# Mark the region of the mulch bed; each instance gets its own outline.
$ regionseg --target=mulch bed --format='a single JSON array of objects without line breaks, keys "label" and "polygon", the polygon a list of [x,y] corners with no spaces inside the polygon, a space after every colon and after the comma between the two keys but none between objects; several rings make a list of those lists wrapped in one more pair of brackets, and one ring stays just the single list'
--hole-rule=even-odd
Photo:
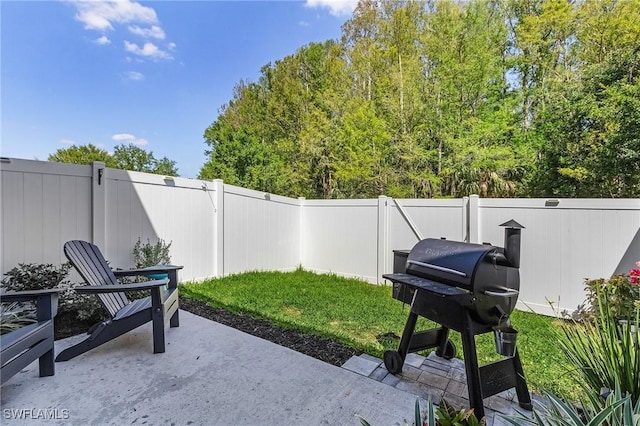
[{"label": "mulch bed", "polygon": [[64,313],[58,313],[54,319],[54,338],[57,340],[81,334],[86,333],[92,325],[98,321],[82,321],[77,319],[75,313],[69,312]]},{"label": "mulch bed", "polygon": [[[261,338],[331,364],[340,366],[353,356],[361,354],[362,352],[336,341],[295,330],[278,327],[265,320],[253,318],[247,315],[232,313],[223,309],[213,308],[204,302],[180,297],[180,308],[191,313]],[[55,340],[79,334],[85,333],[93,323],[89,322],[82,322],[68,315],[58,315],[55,319]]]},{"label": "mulch bed", "polygon": [[214,308],[203,302],[191,299],[180,298],[180,308],[195,314],[272,342],[339,367],[354,355],[358,355],[362,352],[336,341],[296,330],[282,328],[275,326],[266,320],[258,319],[242,314],[236,314],[222,309]]}]

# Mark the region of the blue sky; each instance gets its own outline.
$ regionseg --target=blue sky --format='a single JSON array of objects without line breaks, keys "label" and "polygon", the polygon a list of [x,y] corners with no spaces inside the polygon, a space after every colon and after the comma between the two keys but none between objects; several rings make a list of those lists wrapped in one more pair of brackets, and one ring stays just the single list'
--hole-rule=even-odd
[{"label": "blue sky", "polygon": [[305,44],[340,38],[341,25],[351,16],[356,0],[260,1],[134,1],[130,0],[102,2],[42,1],[0,1],[1,64],[1,125],[0,156],[44,160],[58,149],[92,143],[110,152],[115,145],[133,143],[153,153],[156,158],[167,157],[176,161],[180,176],[195,177],[205,160],[203,132],[218,116],[220,107],[231,99],[233,88],[242,79],[256,82],[262,66],[291,54]]}]

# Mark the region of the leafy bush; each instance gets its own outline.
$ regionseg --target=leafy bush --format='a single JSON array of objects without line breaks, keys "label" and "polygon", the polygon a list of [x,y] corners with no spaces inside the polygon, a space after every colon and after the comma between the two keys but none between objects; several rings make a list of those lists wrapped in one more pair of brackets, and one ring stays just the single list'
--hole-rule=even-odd
[{"label": "leafy bush", "polygon": [[65,290],[61,295],[59,310],[61,314],[68,313],[74,314],[76,318],[82,321],[100,321],[105,319],[105,311],[98,298],[94,295],[82,294],[75,291],[75,287],[85,285],[84,282],[80,284],[75,284],[64,287],[62,286],[58,286]]},{"label": "leafy bush", "polygon": [[637,328],[640,324],[640,308],[636,308],[633,317],[626,315],[626,321],[620,321],[614,310],[610,301],[611,292],[604,288],[595,288],[595,304],[598,308],[598,314],[593,321],[578,323],[574,321],[565,323],[561,327],[561,337],[559,341],[560,346],[570,362],[575,368],[572,372],[578,380],[586,384],[593,392],[598,393],[601,388],[613,389],[617,382],[623,393],[628,393],[634,400],[640,398],[640,332]]},{"label": "leafy bush", "polygon": [[[414,426],[428,426],[432,425],[441,426],[479,426],[487,424],[485,418],[478,420],[472,409],[464,409],[456,410],[443,398],[439,407],[435,409],[434,404],[429,400],[427,412],[423,415],[420,408],[419,399],[415,399]],[[359,416],[362,426],[370,426],[367,420]],[[407,424],[405,419],[405,426]]]},{"label": "leafy bush", "polygon": [[[158,239],[156,243],[152,244],[148,238],[146,243],[142,243],[140,237],[133,248],[133,255],[135,268],[139,269],[151,266],[167,264],[171,264],[171,258],[169,252],[172,242],[166,245],[164,239]],[[142,290],[127,293],[127,297],[131,300],[140,299],[149,296],[149,291]],[[126,280],[132,282],[143,282],[155,278],[151,277],[138,276],[120,279],[124,282]]]},{"label": "leafy bush", "polygon": [[[602,293],[606,299],[612,314],[615,318],[622,319],[629,319],[633,317],[635,310],[640,309],[640,269],[632,268],[628,274],[615,275],[608,279],[603,278],[590,280],[585,280],[585,290],[587,294],[587,303],[578,307],[577,311],[574,313],[573,318],[577,320],[593,320],[599,313],[599,306],[598,293]],[[640,261],[635,264],[640,268]]]},{"label": "leafy bush", "polygon": [[580,425],[640,426],[640,330],[640,269],[631,269],[628,275],[617,275],[608,279],[586,280],[587,306],[579,306],[572,320],[560,325],[559,345],[572,367],[570,372],[584,390],[582,394],[586,399],[578,407],[561,399],[550,392],[544,392],[550,402],[545,405],[537,403],[532,416],[504,418],[512,425]]},{"label": "leafy bush", "polygon": [[142,268],[162,264],[170,264],[171,260],[169,252],[172,242],[165,244],[164,240],[158,239],[156,243],[152,245],[148,238],[146,243],[142,243],[140,237],[134,246],[133,251],[134,262],[135,268]]},{"label": "leafy bush", "polygon": [[633,400],[630,395],[626,395],[617,388],[605,398],[593,393],[588,394],[589,400],[582,404],[580,409],[549,392],[544,392],[550,402],[544,404],[536,402],[534,408],[532,416],[508,416],[500,415],[507,423],[517,426],[529,425],[546,426],[551,426],[555,425],[564,426],[606,425],[611,426],[640,426],[640,400]]},{"label": "leafy bush", "polygon": [[41,290],[45,289],[58,288],[64,290],[59,294],[58,314],[75,314],[79,320],[98,320],[102,318],[103,310],[99,302],[95,296],[79,294],[72,289],[77,285],[71,285],[66,278],[71,268],[71,264],[67,262],[57,267],[51,264],[20,264],[6,273],[1,285],[8,290],[15,291]]},{"label": "leafy bush", "polygon": [[32,263],[28,264],[21,263],[6,273],[2,281],[2,285],[9,290],[14,291],[25,291],[49,289],[64,285],[69,283],[65,279],[69,272],[71,265],[67,262],[58,268],[51,264],[36,264]]},{"label": "leafy bush", "polygon": [[32,315],[33,311],[25,311],[19,302],[11,302],[13,303],[0,304],[0,334],[8,333],[28,324],[36,322],[36,320]]},{"label": "leafy bush", "polygon": [[478,420],[474,413],[474,409],[467,409],[461,408],[460,410],[456,410],[443,398],[440,405],[435,413],[437,418],[436,425],[447,426],[461,426],[465,425],[472,426],[476,426],[485,425],[485,418]]}]

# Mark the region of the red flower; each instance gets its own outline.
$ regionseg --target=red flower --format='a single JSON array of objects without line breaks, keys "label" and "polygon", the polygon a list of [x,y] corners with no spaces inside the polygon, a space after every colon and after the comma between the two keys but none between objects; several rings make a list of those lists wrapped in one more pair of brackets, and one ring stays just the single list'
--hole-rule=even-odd
[{"label": "red flower", "polygon": [[[635,285],[640,284],[640,269],[635,269],[636,268],[629,270],[629,275],[631,283]],[[640,261],[639,261],[635,263],[640,268]]]}]

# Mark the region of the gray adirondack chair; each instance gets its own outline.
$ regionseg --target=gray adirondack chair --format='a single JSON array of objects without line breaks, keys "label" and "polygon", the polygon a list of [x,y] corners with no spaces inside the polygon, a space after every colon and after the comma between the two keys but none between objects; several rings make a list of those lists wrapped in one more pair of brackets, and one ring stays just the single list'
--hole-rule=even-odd
[{"label": "gray adirondack chair", "polygon": [[39,377],[50,376],[55,374],[54,355],[54,318],[57,312],[58,300],[58,289],[12,292],[1,293],[0,298],[3,303],[35,301],[36,305],[36,322],[24,326],[0,336],[0,369],[1,383],[3,383],[37,359],[39,360]]},{"label": "gray adirondack chair", "polygon": [[[60,352],[55,361],[66,361],[101,345],[150,321],[153,325],[153,345],[154,353],[165,353],[164,322],[170,317],[170,327],[179,327],[178,304],[177,271],[183,266],[164,265],[142,269],[126,270],[112,270],[107,263],[97,246],[86,241],[74,240],[64,244],[65,255],[88,285],[74,288],[80,293],[97,295],[100,301],[109,314],[110,318],[91,327],[87,333],[88,337],[77,344]],[[168,278],[140,283],[120,284],[116,277],[129,276],[146,276],[161,273],[167,274]],[[145,298],[131,301],[126,297],[125,292],[149,289],[151,295]]]}]

